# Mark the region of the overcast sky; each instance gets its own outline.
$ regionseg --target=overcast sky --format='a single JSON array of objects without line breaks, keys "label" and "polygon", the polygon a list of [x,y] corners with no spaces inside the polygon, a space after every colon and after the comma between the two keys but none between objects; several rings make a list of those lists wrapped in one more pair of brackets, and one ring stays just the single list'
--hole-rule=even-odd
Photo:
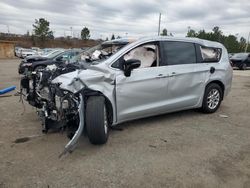
[{"label": "overcast sky", "polygon": [[28,31],[32,32],[32,25],[36,19],[43,17],[47,19],[50,23],[50,27],[55,36],[71,35],[71,26],[75,37],[79,35],[82,28],[85,26],[89,28],[91,33],[91,38],[103,38],[110,37],[113,32],[115,35],[126,36],[140,36],[157,35],[159,11],[162,13],[162,17],[161,28],[167,28],[169,32],[172,32],[174,36],[185,36],[189,26],[197,31],[201,29],[210,30],[215,26],[219,26],[225,34],[230,34],[247,37],[250,30],[250,0],[177,0],[127,0],[115,1],[109,0],[105,1],[101,0],[13,0],[0,0],[0,32],[7,32],[9,27],[9,32],[23,34]]}]

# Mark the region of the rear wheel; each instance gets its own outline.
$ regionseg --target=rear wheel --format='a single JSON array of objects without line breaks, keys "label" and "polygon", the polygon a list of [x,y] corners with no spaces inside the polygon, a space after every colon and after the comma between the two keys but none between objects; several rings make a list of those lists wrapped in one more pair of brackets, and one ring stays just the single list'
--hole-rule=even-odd
[{"label": "rear wheel", "polygon": [[240,68],[242,70],[246,70],[247,68],[247,67],[246,63],[243,63]]},{"label": "rear wheel", "polygon": [[104,144],[107,142],[108,138],[108,134],[109,132],[108,127],[107,108],[106,110],[105,100],[103,96],[93,96],[89,97],[86,103],[86,127],[87,133],[89,140],[92,144],[99,145]]},{"label": "rear wheel", "polygon": [[222,91],[221,87],[217,84],[215,83],[211,83],[206,87],[203,99],[203,102],[201,110],[205,113],[214,113],[219,107],[221,103],[222,99]]}]

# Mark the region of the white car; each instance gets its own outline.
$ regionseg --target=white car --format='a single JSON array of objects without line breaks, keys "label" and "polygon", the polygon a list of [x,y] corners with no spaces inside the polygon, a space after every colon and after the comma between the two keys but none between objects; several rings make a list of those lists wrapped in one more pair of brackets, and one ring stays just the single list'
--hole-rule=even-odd
[{"label": "white car", "polygon": [[15,53],[17,57],[21,57],[21,53],[23,49],[24,48],[17,48],[16,50],[15,48]]},{"label": "white car", "polygon": [[27,56],[36,55],[37,55],[37,52],[31,49],[23,49],[22,48],[20,57],[22,58],[26,58]]}]

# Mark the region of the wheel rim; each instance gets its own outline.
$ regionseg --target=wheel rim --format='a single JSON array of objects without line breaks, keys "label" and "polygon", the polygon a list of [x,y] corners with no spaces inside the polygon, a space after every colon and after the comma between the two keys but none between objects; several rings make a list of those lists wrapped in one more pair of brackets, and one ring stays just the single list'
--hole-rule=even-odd
[{"label": "wheel rim", "polygon": [[214,109],[218,106],[220,99],[220,94],[218,90],[217,89],[213,89],[208,93],[207,102],[208,108],[213,109]]},{"label": "wheel rim", "polygon": [[108,124],[107,115],[106,108],[104,105],[104,131],[106,135],[108,132]]}]

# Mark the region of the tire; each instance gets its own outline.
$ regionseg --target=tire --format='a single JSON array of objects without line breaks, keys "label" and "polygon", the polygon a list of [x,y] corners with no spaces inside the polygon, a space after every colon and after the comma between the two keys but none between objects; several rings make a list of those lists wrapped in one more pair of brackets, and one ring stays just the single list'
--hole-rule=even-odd
[{"label": "tire", "polygon": [[93,96],[89,97],[86,103],[86,113],[85,111],[86,117],[86,129],[89,140],[92,144],[97,145],[105,144],[107,142],[109,133],[108,128],[108,122],[105,101],[104,97],[100,96]]},{"label": "tire", "polygon": [[246,63],[243,63],[240,67],[241,70],[246,70],[247,68],[247,67]]},{"label": "tire", "polygon": [[212,113],[216,112],[220,105],[222,100],[223,94],[222,89],[219,85],[215,83],[211,83],[206,87],[203,99],[202,109],[201,107],[202,112],[207,113]]}]

